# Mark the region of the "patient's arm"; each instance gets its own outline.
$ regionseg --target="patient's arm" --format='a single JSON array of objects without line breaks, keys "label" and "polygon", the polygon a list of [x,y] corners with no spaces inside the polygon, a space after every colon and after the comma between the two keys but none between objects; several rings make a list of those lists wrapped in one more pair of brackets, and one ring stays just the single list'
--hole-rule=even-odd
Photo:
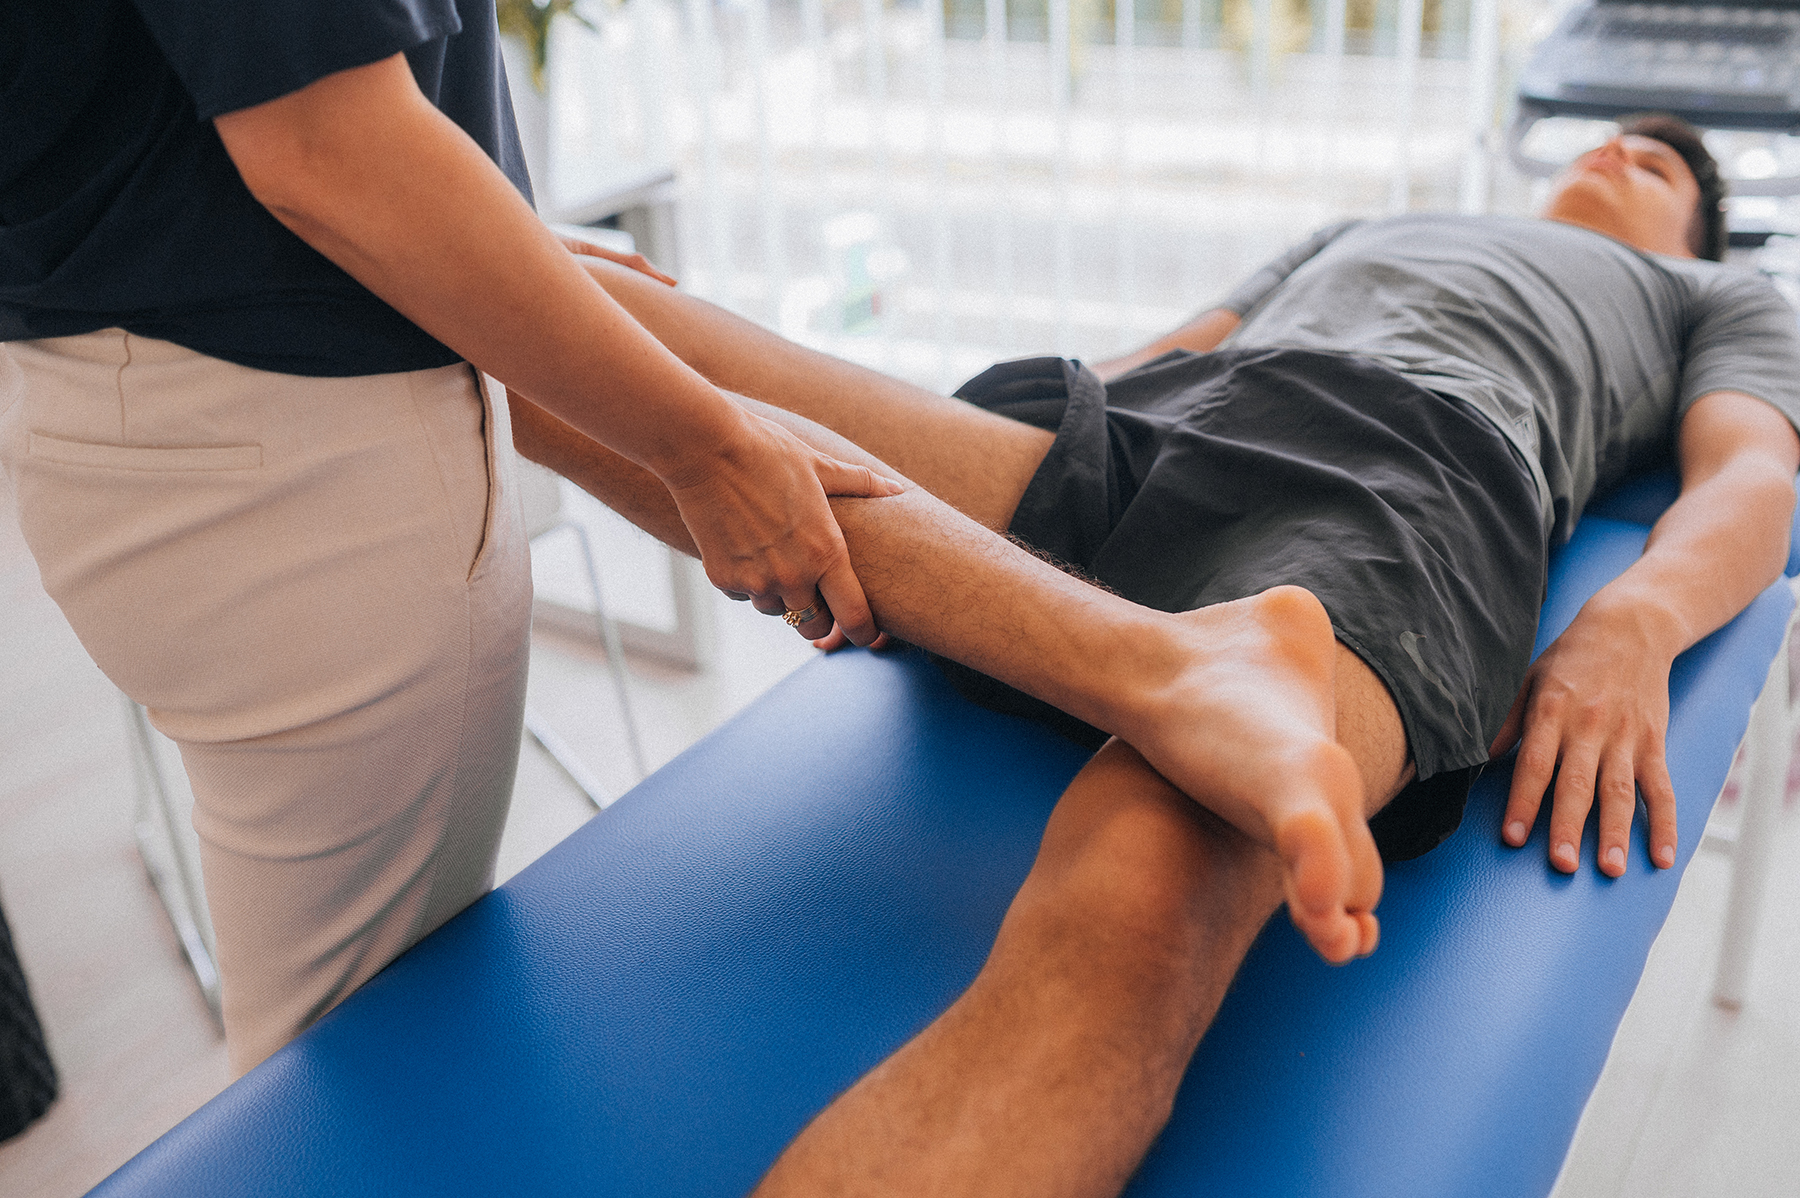
[{"label": "patient's arm", "polygon": [[1497,753],[1521,744],[1504,821],[1504,839],[1516,846],[1524,843],[1547,788],[1555,777],[1549,844],[1551,863],[1567,872],[1577,868],[1582,827],[1597,795],[1600,806],[1597,863],[1611,877],[1624,873],[1636,789],[1641,789],[1649,812],[1651,858],[1665,868],[1675,862],[1676,809],[1664,755],[1670,666],[1677,655],[1730,620],[1779,575],[1786,556],[1794,504],[1794,475],[1800,467],[1800,439],[1777,409],[1745,394],[1715,391],[1693,404],[1678,431],[1681,495],[1654,526],[1641,559],[1590,599],[1570,625],[1531,668],[1493,749]]},{"label": "patient's arm", "polygon": [[1108,381],[1136,367],[1174,350],[1185,350],[1197,353],[1209,352],[1219,346],[1240,324],[1240,316],[1230,309],[1220,308],[1204,312],[1180,327],[1158,338],[1142,348],[1120,357],[1095,364],[1093,368],[1102,381]]}]

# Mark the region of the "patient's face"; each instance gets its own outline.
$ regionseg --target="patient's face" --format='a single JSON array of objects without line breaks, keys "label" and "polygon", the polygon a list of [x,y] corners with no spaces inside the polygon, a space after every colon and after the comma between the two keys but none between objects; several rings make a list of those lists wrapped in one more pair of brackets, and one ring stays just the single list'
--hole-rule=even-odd
[{"label": "patient's face", "polygon": [[1699,185],[1680,154],[1666,143],[1646,136],[1623,134],[1577,159],[1560,177],[1542,215],[1604,232],[1646,251],[1693,258],[1688,239],[1700,195]]}]

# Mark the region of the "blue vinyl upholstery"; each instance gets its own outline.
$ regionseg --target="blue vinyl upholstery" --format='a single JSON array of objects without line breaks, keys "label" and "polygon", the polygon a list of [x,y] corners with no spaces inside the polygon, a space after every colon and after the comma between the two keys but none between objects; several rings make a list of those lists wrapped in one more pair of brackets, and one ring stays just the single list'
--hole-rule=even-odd
[{"label": "blue vinyl upholstery", "polygon": [[[567,1194],[742,1195],[812,1114],[941,1011],[978,970],[1054,802],[1084,755],[1043,729],[967,705],[919,655],[857,652],[814,662],[410,952],[302,1036],[128,1163],[95,1192],[107,1196]],[[1342,970],[1323,966],[1279,915],[1264,932],[1189,1073],[1172,1121],[1128,1193],[1507,1198],[1548,1192],[1682,873],[1649,867],[1640,817],[1627,876],[1615,883],[1585,864],[1572,878],[1547,868],[1541,823],[1526,850],[1506,850],[1496,836],[1508,771],[1497,766],[1477,786],[1463,828],[1435,853],[1390,869],[1379,952]],[[1792,597],[1778,582],[1738,619],[1676,663],[1668,754],[1680,803],[1681,868],[1692,854],[1785,628]],[[1555,562],[1541,642],[1562,628],[1590,593],[1637,557],[1645,526],[1590,516]]]}]

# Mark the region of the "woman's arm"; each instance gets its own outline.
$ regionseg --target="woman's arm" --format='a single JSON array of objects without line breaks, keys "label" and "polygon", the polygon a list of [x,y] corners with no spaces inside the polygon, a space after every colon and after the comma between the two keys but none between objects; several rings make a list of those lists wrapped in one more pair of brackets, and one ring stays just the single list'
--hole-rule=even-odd
[{"label": "woman's arm", "polygon": [[897,489],[871,471],[819,454],[780,427],[733,404],[650,336],[590,279],[479,147],[420,94],[404,56],[330,75],[279,99],[219,117],[215,126],[250,191],[285,225],[425,330],[562,421],[653,473],[670,491],[716,585],[798,610],[813,602],[815,584],[840,622],[863,644],[877,634],[825,497],[829,494],[879,496]]}]

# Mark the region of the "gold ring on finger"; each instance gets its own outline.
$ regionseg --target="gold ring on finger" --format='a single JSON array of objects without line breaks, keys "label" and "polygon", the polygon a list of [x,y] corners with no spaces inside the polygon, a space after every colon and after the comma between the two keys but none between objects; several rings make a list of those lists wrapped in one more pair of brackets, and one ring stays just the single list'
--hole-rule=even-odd
[{"label": "gold ring on finger", "polygon": [[818,615],[818,606],[816,602],[800,610],[785,610],[782,614],[782,618],[790,627],[798,629],[802,625]]}]

